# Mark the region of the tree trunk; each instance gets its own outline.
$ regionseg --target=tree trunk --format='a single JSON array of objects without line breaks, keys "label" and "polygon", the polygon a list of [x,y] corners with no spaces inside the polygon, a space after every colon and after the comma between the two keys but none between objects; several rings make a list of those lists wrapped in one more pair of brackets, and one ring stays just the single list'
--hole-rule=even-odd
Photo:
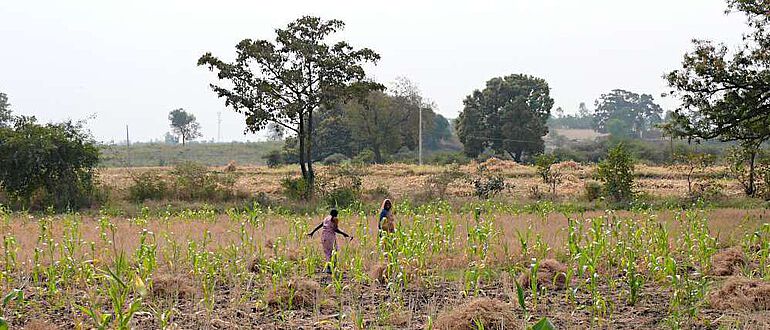
[{"label": "tree trunk", "polygon": [[375,160],[374,158],[375,163],[379,164],[383,162],[382,158],[382,154],[380,149],[380,145],[379,142],[376,142],[372,144],[372,150],[374,154]]},{"label": "tree trunk", "polygon": [[308,179],[308,172],[306,167],[305,156],[305,145],[306,131],[304,125],[304,114],[300,114],[299,123],[299,129],[297,138],[299,143],[299,162],[301,169],[302,177],[307,183]]},{"label": "tree trunk", "polygon": [[746,194],[751,197],[754,197],[756,192],[755,182],[755,165],[756,153],[757,155],[756,149],[750,150],[749,169],[749,175],[748,184],[746,187]]},{"label": "tree trunk", "polygon": [[312,198],[314,190],[314,176],[312,148],[313,132],[314,128],[313,123],[313,109],[308,110],[308,129],[306,133],[307,139],[306,149],[307,173],[307,190],[306,195],[308,199]]}]

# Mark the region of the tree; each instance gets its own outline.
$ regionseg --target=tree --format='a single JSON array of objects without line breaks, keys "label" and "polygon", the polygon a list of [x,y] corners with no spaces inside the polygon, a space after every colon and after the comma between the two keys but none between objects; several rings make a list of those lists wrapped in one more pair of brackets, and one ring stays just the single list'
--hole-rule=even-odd
[{"label": "tree", "polygon": [[276,41],[245,39],[236,45],[236,60],[229,64],[207,53],[199,59],[198,65],[207,65],[211,71],[217,70],[219,79],[230,82],[227,87],[211,84],[212,88],[219,97],[225,98],[225,104],[245,116],[248,129],[253,132],[263,129],[270,123],[278,124],[297,136],[299,147],[297,152],[303,179],[307,182],[308,191],[305,197],[310,197],[314,183],[313,157],[314,115],[323,105],[329,107],[352,94],[351,86],[364,86],[377,85],[364,82],[366,75],[362,64],[379,60],[379,55],[368,48],[355,49],[343,40],[332,44],[326,38],[343,29],[344,23],[338,20],[323,20],[317,17],[304,16],[289,24],[285,29],[276,29]]},{"label": "tree", "polygon": [[10,126],[13,118],[9,103],[8,102],[8,98],[6,94],[0,92],[0,127],[6,127]]},{"label": "tree", "polygon": [[520,161],[525,153],[532,155],[540,153],[544,150],[544,137],[549,132],[546,125],[554,100],[549,96],[550,90],[546,80],[526,75],[517,74],[499,78],[493,78],[486,83],[486,88],[481,91],[476,90],[464,100],[464,108],[457,120],[457,133],[460,140],[464,145],[464,152],[471,157],[476,157],[487,149],[508,154],[516,161]]},{"label": "tree", "polygon": [[164,143],[169,144],[174,144],[174,145],[179,143],[179,139],[176,135],[169,133],[171,132],[166,132],[166,133],[164,136]]},{"label": "tree", "polygon": [[746,152],[749,165],[749,178],[744,192],[751,197],[756,193],[755,178],[755,161],[760,145],[770,138],[770,65],[770,59],[767,55],[770,51],[770,2],[759,0],[728,0],[728,12],[736,10],[747,16],[747,23],[751,31],[743,36],[744,43],[737,51],[729,52],[727,46],[704,40],[694,40],[694,50],[684,56],[681,69],[673,71],[665,76],[669,84],[673,89],[672,94],[681,98],[682,106],[674,111],[666,129],[672,136],[698,140],[718,139],[722,141],[737,141]]},{"label": "tree", "polygon": [[189,114],[184,109],[180,108],[171,111],[168,117],[172,130],[181,140],[184,147],[186,141],[194,140],[194,139],[203,135],[200,132],[200,126],[193,114]]},{"label": "tree", "polygon": [[594,116],[594,125],[596,130],[602,133],[607,133],[609,130],[608,124],[613,120],[617,120],[627,124],[633,134],[642,139],[646,133],[662,121],[661,116],[663,112],[662,108],[654,102],[653,96],[646,94],[638,94],[620,89],[616,89],[607,94],[603,94],[596,102],[596,108]]},{"label": "tree", "polygon": [[385,159],[385,154],[393,154],[403,148],[414,150],[418,149],[419,137],[419,124],[421,112],[423,117],[423,134],[425,138],[434,128],[434,123],[435,114],[432,109],[432,105],[425,101],[416,85],[407,79],[400,77],[387,92],[365,90],[345,106],[345,117],[355,140],[361,149],[370,149],[374,154],[374,161],[381,164]]},{"label": "tree", "polygon": [[31,203],[33,195],[40,196],[44,208],[49,206],[61,211],[89,206],[93,196],[93,175],[99,159],[99,151],[89,133],[84,130],[81,123],[66,122],[58,124],[39,125],[34,117],[29,118],[17,118],[13,127],[0,128],[0,182],[8,195],[23,208],[34,207]]}]

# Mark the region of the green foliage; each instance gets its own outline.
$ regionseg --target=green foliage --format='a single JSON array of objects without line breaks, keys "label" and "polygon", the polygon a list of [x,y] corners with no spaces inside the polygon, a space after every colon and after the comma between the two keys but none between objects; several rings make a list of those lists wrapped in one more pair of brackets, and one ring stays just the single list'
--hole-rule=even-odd
[{"label": "green foliage", "polygon": [[152,200],[159,200],[165,197],[168,189],[166,183],[157,172],[147,171],[131,177],[133,183],[129,188],[129,198],[133,201],[139,203],[149,199]]},{"label": "green foliage", "polygon": [[194,139],[203,135],[200,132],[200,125],[197,121],[194,115],[187,113],[184,109],[180,108],[171,111],[168,117],[172,130],[181,140],[183,146],[187,140],[188,141],[194,140]]},{"label": "green foliage", "polygon": [[506,184],[504,178],[499,175],[491,173],[484,165],[479,165],[475,174],[468,177],[468,182],[472,184],[474,188],[474,195],[478,198],[484,200],[491,198],[503,191],[511,188],[509,184]]},{"label": "green foliage", "polygon": [[594,126],[593,112],[589,110],[584,102],[580,102],[577,114],[569,114],[565,115],[556,113],[559,116],[550,118],[547,125],[552,128],[560,128],[583,129],[592,129]]},{"label": "green foliage", "polygon": [[429,176],[425,183],[426,192],[431,196],[435,198],[445,198],[449,185],[468,176],[463,172],[461,171],[459,165],[454,164],[445,167],[441,172]]},{"label": "green foliage", "polygon": [[[219,79],[227,82],[223,85],[211,85],[215,93],[225,100],[225,105],[244,115],[248,129],[254,132],[266,128],[268,124],[277,124],[297,135],[298,143],[297,155],[303,178],[308,184],[307,189],[313,188],[315,176],[313,168],[314,147],[312,139],[315,135],[314,116],[320,108],[331,106],[352,95],[354,86],[357,91],[382,87],[378,84],[367,82],[364,64],[377,61],[381,56],[368,48],[355,49],[343,40],[332,44],[328,37],[344,29],[344,22],[337,20],[324,20],[318,17],[304,16],[288,24],[286,28],[276,30],[276,41],[244,39],[236,45],[236,61],[227,64],[210,53],[203,54],[197,65],[205,65],[212,71],[216,69]],[[308,191],[305,197],[310,197],[313,191]]]},{"label": "green foliage", "polygon": [[729,11],[736,10],[746,15],[749,31],[742,38],[743,44],[739,47],[730,47],[705,40],[693,40],[695,50],[684,56],[681,69],[670,72],[666,77],[670,86],[674,89],[673,94],[680,97],[683,102],[682,107],[674,112],[670,121],[666,125],[666,132],[672,136],[706,140],[717,139],[724,141],[738,141],[743,149],[750,151],[748,170],[750,178],[745,185],[747,195],[753,196],[755,192],[753,181],[754,171],[754,156],[762,143],[770,139],[770,105],[767,101],[767,92],[770,88],[770,80],[766,79],[770,71],[770,60],[766,54],[770,51],[770,21],[767,14],[770,6],[766,1],[748,0],[727,0]]},{"label": "green foliage", "polygon": [[332,170],[331,177],[327,180],[321,180],[319,187],[323,200],[327,206],[335,208],[347,208],[352,206],[360,201],[362,196],[362,179],[355,170],[348,166],[344,166]]},{"label": "green foliage", "polygon": [[364,149],[357,155],[352,159],[352,162],[358,164],[374,164],[375,162],[375,158],[376,158],[375,154],[372,150],[368,149]]},{"label": "green foliage", "polygon": [[519,163],[524,154],[534,155],[544,151],[544,136],[548,134],[547,122],[554,102],[550,95],[550,88],[545,80],[530,76],[517,74],[489,80],[483,90],[476,90],[464,100],[464,107],[457,120],[457,134],[464,147],[464,152],[470,157],[476,157],[487,149],[510,156]]},{"label": "green foliage", "polygon": [[88,132],[83,128],[81,123],[66,122],[58,124],[39,125],[33,118],[19,118],[13,128],[0,128],[0,181],[5,192],[23,208],[33,207],[32,203],[33,195],[42,207],[52,207],[57,210],[76,209],[92,205],[94,194],[94,169],[98,162],[99,152]]},{"label": "green foliage", "polygon": [[443,165],[456,164],[461,165],[468,164],[471,160],[461,152],[437,152],[432,154],[431,154],[427,161],[429,163],[439,165]]},{"label": "green foliage", "polygon": [[603,133],[609,133],[617,137],[635,136],[641,138],[655,126],[662,121],[662,116],[663,111],[661,107],[655,103],[653,97],[648,94],[640,94],[618,89],[614,89],[610,93],[601,95],[600,99],[596,101],[596,108],[594,116],[594,122],[596,130]]},{"label": "green foliage", "polygon": [[562,174],[561,169],[556,166],[557,162],[557,157],[553,154],[542,154],[536,157],[535,162],[538,174],[545,184],[549,186],[551,193],[554,197],[557,195],[557,186],[562,180]]},{"label": "green foliage", "polygon": [[604,195],[615,202],[628,202],[632,200],[634,179],[633,177],[634,165],[633,159],[622,143],[615,147],[611,148],[606,159],[599,163],[597,170],[597,175],[600,181],[604,182]]},{"label": "green foliage", "polygon": [[13,116],[10,108],[10,104],[8,102],[8,96],[4,93],[0,92],[0,128],[8,127],[12,124]]},{"label": "green foliage", "polygon": [[585,196],[588,201],[593,201],[597,199],[602,196],[603,187],[601,183],[597,181],[590,180],[585,182],[584,184]]},{"label": "green foliage", "polygon": [[348,157],[344,155],[339,153],[334,153],[336,154],[329,155],[328,157],[324,158],[323,163],[325,165],[336,165],[346,161],[350,159]]},{"label": "green foliage", "polygon": [[297,178],[287,177],[281,180],[280,184],[283,190],[283,195],[292,200],[300,200],[305,199],[309,188],[307,181],[300,177]]},{"label": "green foliage", "polygon": [[280,150],[272,150],[262,157],[263,158],[267,167],[271,168],[275,168],[286,163],[284,161],[284,156]]}]

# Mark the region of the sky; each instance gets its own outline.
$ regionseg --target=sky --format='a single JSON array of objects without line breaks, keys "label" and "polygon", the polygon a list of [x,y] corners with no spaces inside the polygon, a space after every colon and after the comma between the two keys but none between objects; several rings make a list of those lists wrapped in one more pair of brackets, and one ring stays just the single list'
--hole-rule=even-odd
[{"label": "sky", "polygon": [[660,96],[669,90],[662,75],[678,67],[693,38],[716,40],[736,48],[745,29],[744,18],[737,14],[725,15],[725,0],[616,0],[400,1],[253,1],[144,0],[122,1],[94,0],[1,0],[0,5],[0,91],[7,94],[15,113],[35,116],[42,121],[87,120],[87,126],[99,142],[124,141],[128,124],[132,141],[158,140],[169,130],[168,112],[180,107],[194,114],[202,126],[203,140],[218,140],[217,113],[221,113],[221,141],[253,141],[265,138],[261,135],[246,134],[243,116],[225,107],[208,86],[217,78],[205,68],[196,66],[197,59],[207,51],[227,61],[235,55],[234,46],[244,38],[274,40],[274,30],[306,14],[345,21],[346,29],[337,36],[357,47],[368,47],[381,54],[381,61],[366,71],[379,82],[387,83],[404,76],[419,85],[424,97],[436,102],[440,114],[453,119],[462,109],[463,98],[492,78],[521,72],[543,78],[549,83],[556,106],[575,113],[580,102],[586,102],[591,107],[600,95],[617,88],[653,95],[666,110],[675,109],[678,101]]}]

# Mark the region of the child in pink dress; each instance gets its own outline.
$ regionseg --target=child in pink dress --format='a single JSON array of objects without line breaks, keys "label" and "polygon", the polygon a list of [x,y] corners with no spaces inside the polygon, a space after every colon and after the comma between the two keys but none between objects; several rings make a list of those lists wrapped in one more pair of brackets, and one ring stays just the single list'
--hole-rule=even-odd
[{"label": "child in pink dress", "polygon": [[351,240],[354,238],[338,229],[338,225],[339,219],[337,218],[338,212],[336,209],[332,209],[329,216],[328,216],[310,233],[308,234],[311,238],[317,230],[323,228],[321,240],[327,263],[325,270],[327,272],[331,272],[331,260],[333,251],[336,251],[337,247],[336,240],[336,234],[340,234]]}]

